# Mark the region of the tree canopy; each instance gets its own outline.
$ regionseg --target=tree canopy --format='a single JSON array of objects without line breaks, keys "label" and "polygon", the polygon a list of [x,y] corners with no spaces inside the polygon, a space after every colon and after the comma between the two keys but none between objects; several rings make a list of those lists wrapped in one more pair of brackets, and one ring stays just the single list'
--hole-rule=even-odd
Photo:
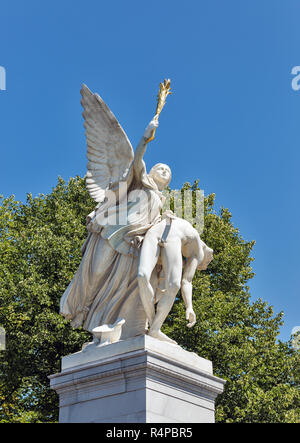
[{"label": "tree canopy", "polygon": [[[60,357],[80,350],[83,343],[90,339],[90,335],[81,329],[75,331],[59,313],[59,300],[74,274],[81,260],[80,248],[86,236],[86,215],[94,209],[94,203],[87,194],[83,178],[77,177],[66,183],[61,179],[50,194],[33,197],[29,194],[25,203],[19,202],[12,197],[2,200],[0,207],[0,326],[6,330],[6,350],[0,350],[0,422],[50,422],[58,420],[58,398],[55,392],[50,390],[48,376],[60,371]],[[300,422],[300,393],[299,389],[300,371],[299,351],[293,348],[290,342],[281,342],[278,338],[283,319],[283,313],[274,314],[272,306],[260,299],[252,301],[247,283],[253,276],[251,265],[254,242],[246,242],[232,223],[230,211],[223,208],[218,214],[214,209],[214,194],[205,197],[205,227],[201,237],[214,251],[214,259],[206,271],[197,272],[193,282],[193,303],[197,318],[197,324],[191,329],[185,328],[184,304],[179,294],[164,326],[164,331],[186,349],[212,361],[215,375],[227,380],[223,394],[218,397],[216,405],[216,420],[220,422]],[[193,185],[185,184],[183,189],[199,189],[196,181]]]}]

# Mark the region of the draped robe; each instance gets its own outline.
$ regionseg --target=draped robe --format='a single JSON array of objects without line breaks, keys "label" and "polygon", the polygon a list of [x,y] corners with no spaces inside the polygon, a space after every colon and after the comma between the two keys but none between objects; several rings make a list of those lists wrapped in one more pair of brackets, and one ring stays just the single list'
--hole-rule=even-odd
[{"label": "draped robe", "polygon": [[[122,329],[122,339],[145,333],[147,319],[139,295],[137,276],[139,253],[143,238],[148,229],[160,220],[160,211],[162,207],[164,198],[154,181],[149,175],[143,173],[140,178],[131,181],[126,199],[118,202],[109,208],[110,220],[117,219],[114,224],[106,224],[102,223],[104,213],[107,209],[106,205],[101,205],[88,216],[88,236],[82,248],[83,256],[79,267],[61,299],[60,306],[60,313],[71,321],[73,327],[82,327],[91,332],[93,328],[105,324],[112,324],[119,318],[125,318],[125,323]],[[122,224],[117,222],[122,217]]]}]

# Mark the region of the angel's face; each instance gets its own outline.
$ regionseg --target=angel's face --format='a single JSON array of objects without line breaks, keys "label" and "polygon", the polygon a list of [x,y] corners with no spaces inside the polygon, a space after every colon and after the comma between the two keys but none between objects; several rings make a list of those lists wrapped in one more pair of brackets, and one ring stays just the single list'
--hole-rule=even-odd
[{"label": "angel's face", "polygon": [[151,177],[152,177],[159,187],[159,188],[163,188],[167,186],[169,183],[171,179],[171,171],[168,165],[163,164],[159,163],[152,168],[150,172]]}]

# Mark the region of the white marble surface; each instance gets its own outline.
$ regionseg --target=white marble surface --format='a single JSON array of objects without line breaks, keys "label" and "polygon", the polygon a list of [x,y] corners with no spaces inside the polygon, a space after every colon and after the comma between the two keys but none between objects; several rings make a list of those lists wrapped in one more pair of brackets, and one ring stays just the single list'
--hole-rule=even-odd
[{"label": "white marble surface", "polygon": [[142,335],[127,340],[116,342],[106,346],[99,346],[95,345],[86,348],[82,351],[63,357],[61,363],[61,370],[65,371],[74,367],[105,360],[117,356],[121,356],[128,353],[143,350],[154,352],[172,359],[189,367],[200,369],[212,375],[212,362],[199,356],[194,353],[185,350],[178,345],[171,344],[167,342],[161,341],[147,335]]},{"label": "white marble surface", "polygon": [[223,391],[224,381],[212,375],[212,366],[211,362],[184,350],[178,346],[169,344],[147,336],[142,336],[98,348],[94,353],[87,353],[81,352],[64,358],[64,368],[61,373],[50,376],[51,387],[59,394],[60,414],[60,422],[75,423],[79,422],[88,423],[96,422],[113,423],[214,423],[214,404],[216,396]]}]

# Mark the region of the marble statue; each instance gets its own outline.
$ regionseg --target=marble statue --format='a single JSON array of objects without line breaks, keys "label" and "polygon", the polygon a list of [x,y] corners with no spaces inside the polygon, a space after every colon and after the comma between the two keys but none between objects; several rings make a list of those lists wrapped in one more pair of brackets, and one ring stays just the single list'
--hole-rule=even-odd
[{"label": "marble statue", "polygon": [[117,319],[115,323],[111,325],[104,325],[94,328],[93,331],[94,341],[92,342],[93,346],[95,344],[101,346],[114,343],[120,340],[121,335],[122,327],[125,322],[125,319]]},{"label": "marble statue", "polygon": [[79,267],[61,299],[60,306],[60,313],[71,321],[71,325],[76,328],[80,326],[94,334],[94,342],[101,345],[148,333],[159,340],[173,342],[160,329],[173,304],[176,295],[180,287],[186,307],[188,326],[192,326],[196,320],[192,305],[192,288],[191,283],[196,269],[205,269],[212,258],[212,250],[203,243],[195,229],[187,221],[177,218],[169,212],[161,217],[164,200],[163,191],[171,181],[171,171],[168,165],[158,163],[148,173],[143,159],[148,143],[153,140],[158,126],[159,115],[170,92],[170,80],[165,80],[160,86],[155,116],[148,125],[134,153],[129,140],[116,118],[98,94],[93,94],[84,84],[81,90],[84,122],[86,133],[88,162],[87,166],[86,185],[91,196],[97,204],[96,208],[87,218],[88,236],[82,248],[82,259]]},{"label": "marble statue", "polygon": [[[192,305],[192,280],[197,269],[201,270],[205,270],[213,257],[213,250],[206,245],[201,239],[198,233],[187,220],[176,217],[172,213],[163,214],[163,220],[152,227],[146,233],[141,251],[138,272],[138,279],[140,291],[140,295],[150,325],[149,335],[164,341],[167,341],[175,344],[177,343],[161,332],[161,327],[172,307],[177,294],[180,289],[186,308],[186,319],[190,322],[186,325],[191,328],[196,322],[196,317]],[[160,261],[164,278],[164,287],[155,292],[151,283],[151,276],[159,260]]]}]

